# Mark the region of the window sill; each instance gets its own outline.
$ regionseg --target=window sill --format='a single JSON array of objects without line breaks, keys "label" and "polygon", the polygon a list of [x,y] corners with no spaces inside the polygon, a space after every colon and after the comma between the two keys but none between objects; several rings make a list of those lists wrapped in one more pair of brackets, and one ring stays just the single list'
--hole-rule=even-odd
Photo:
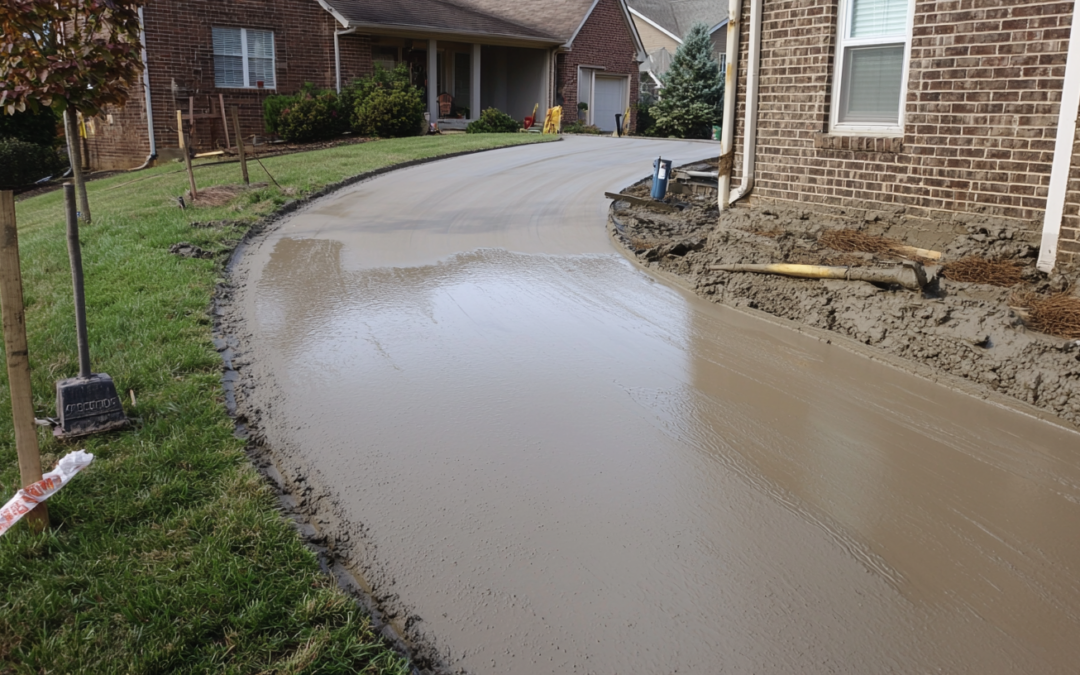
[{"label": "window sill", "polygon": [[885,137],[881,136],[817,133],[813,136],[815,149],[869,152],[896,154],[903,152],[903,138],[898,136]]}]

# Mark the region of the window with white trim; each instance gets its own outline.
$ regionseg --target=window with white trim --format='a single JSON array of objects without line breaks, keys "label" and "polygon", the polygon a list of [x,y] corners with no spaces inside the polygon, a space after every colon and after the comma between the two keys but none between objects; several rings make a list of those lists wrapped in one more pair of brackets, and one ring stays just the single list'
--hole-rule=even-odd
[{"label": "window with white trim", "polygon": [[913,0],[841,0],[836,75],[834,83],[831,127],[832,131],[903,134],[903,111],[906,88],[907,65],[910,51]]},{"label": "window with white trim", "polygon": [[272,89],[276,88],[275,66],[274,35],[272,31],[238,28],[212,27],[213,37],[215,79],[215,86],[221,88],[256,88],[261,80],[265,88]]}]

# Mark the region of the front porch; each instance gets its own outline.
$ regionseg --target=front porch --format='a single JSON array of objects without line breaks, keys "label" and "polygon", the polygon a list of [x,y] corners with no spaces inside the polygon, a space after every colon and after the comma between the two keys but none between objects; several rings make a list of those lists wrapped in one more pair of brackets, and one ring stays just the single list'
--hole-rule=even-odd
[{"label": "front porch", "polygon": [[538,115],[542,116],[551,104],[551,84],[554,64],[551,49],[543,48],[461,42],[423,36],[407,37],[370,35],[372,62],[390,70],[402,64],[408,68],[412,84],[424,90],[427,110],[432,120],[437,120],[441,130],[464,130],[471,121],[478,119],[483,108],[496,108],[521,121],[539,105]]}]

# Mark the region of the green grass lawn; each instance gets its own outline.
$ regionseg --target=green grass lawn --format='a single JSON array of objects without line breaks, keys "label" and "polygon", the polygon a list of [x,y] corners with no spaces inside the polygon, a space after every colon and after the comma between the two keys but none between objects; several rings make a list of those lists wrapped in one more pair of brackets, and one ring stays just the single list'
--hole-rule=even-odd
[{"label": "green grass lawn", "polygon": [[[0,540],[0,673],[406,673],[407,663],[375,637],[363,612],[319,570],[318,562],[279,512],[273,494],[247,460],[223,405],[220,358],[212,346],[208,309],[228,251],[251,224],[283,203],[350,176],[407,160],[544,140],[534,135],[449,135],[380,141],[263,160],[287,194],[272,186],[247,192],[223,207],[179,209],[175,200],[188,186],[178,163],[89,183],[93,223],[81,229],[93,371],[112,375],[134,425],[127,430],[74,442],[57,442],[45,428],[38,431],[46,471],[65,453],[85,447],[96,461],[48,502],[53,529],[36,536],[22,523]],[[55,380],[77,375],[78,364],[62,190],[18,202],[17,210],[35,409],[39,417],[55,416]],[[0,498],[4,502],[20,487],[5,369],[0,376]],[[199,186],[240,183],[240,168],[236,164],[196,169]],[[219,254],[214,260],[185,259],[168,253],[169,246],[183,240]],[[191,221],[242,221],[224,229],[191,228]],[[249,162],[252,182],[268,180],[259,165]]]}]

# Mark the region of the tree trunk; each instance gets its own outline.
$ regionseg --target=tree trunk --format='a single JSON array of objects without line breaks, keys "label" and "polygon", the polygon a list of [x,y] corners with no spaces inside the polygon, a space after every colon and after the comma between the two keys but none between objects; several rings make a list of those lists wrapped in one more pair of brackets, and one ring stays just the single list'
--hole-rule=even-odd
[{"label": "tree trunk", "polygon": [[70,108],[64,111],[65,128],[69,157],[75,184],[80,203],[81,216],[87,224],[91,223],[91,215],[82,168],[82,156],[79,144],[79,137],[76,112]]}]

